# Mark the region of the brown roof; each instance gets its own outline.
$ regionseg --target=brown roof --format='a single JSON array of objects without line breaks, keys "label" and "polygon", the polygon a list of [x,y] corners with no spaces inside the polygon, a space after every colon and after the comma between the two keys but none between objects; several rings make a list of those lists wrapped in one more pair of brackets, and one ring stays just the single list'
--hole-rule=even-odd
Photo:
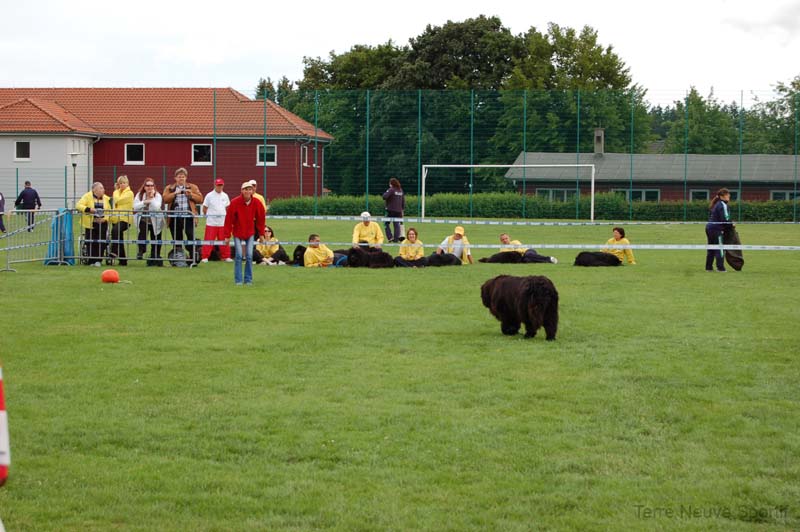
[{"label": "brown roof", "polygon": [[[251,99],[229,88],[0,88],[0,132],[85,132],[107,136],[169,136],[212,137],[215,131],[218,137],[262,137],[264,133],[264,101]],[[272,137],[315,137],[314,126],[267,99],[267,136]],[[332,137],[318,128],[316,135],[320,140],[329,141]]]}]

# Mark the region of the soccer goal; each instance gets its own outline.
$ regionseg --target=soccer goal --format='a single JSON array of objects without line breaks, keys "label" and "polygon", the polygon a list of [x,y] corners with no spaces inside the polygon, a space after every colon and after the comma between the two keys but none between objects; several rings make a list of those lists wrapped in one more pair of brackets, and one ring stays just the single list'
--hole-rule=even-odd
[{"label": "soccer goal", "polygon": [[[501,165],[484,164],[466,165],[430,164],[422,166],[421,191],[421,217],[425,218],[426,183],[429,169],[437,168],[457,168],[461,169],[500,168],[513,169],[511,168],[530,169],[575,169],[586,168],[590,169],[590,221],[594,221],[595,193],[595,164],[523,164]],[[534,178],[524,177],[525,180]]]}]

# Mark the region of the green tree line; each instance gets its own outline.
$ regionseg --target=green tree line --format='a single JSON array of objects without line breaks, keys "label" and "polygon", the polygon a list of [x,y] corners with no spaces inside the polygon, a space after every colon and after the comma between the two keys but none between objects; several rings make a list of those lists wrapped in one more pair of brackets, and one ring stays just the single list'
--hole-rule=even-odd
[{"label": "green tree line", "polygon": [[[256,88],[256,98],[268,98],[334,136],[335,141],[325,149],[326,186],[342,194],[377,193],[383,190],[389,177],[396,176],[413,189],[421,164],[512,164],[520,152],[592,153],[594,128],[604,128],[606,152],[648,152],[709,154],[756,153],[793,154],[797,149],[797,116],[800,75],[787,84],[777,83],[777,100],[758,102],[746,110],[735,102],[719,102],[713,93],[703,97],[692,87],[685,98],[668,107],[652,106],[646,100],[647,90],[633,81],[630,72],[613,47],[600,44],[597,31],[586,25],[580,31],[550,23],[544,32],[535,27],[515,36],[497,17],[480,17],[428,27],[402,47],[390,41],[377,46],[356,45],[344,53],[331,52],[327,59],[305,57],[303,77],[300,81],[260,79]],[[432,182],[430,191],[468,192],[475,183],[484,191],[501,191],[510,187],[499,170],[448,172]]]}]

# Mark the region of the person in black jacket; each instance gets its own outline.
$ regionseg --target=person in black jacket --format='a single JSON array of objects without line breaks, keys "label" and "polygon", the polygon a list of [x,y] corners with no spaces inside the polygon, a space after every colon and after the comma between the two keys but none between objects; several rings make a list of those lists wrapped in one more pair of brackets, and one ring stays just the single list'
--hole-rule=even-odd
[{"label": "person in black jacket", "polygon": [[26,180],[24,189],[20,193],[15,202],[15,207],[29,211],[26,213],[28,230],[29,232],[33,231],[35,209],[41,209],[42,204],[37,191],[31,187],[31,182]]},{"label": "person in black jacket", "polygon": [[[730,198],[730,191],[726,188],[722,188],[717,193],[710,203],[709,219],[705,229],[707,237],[707,243],[710,245],[717,245],[722,246],[723,242],[723,234],[727,231],[733,228],[728,205]],[[706,271],[713,271],[714,262],[716,261],[716,267],[718,272],[725,272],[724,252],[721,247],[720,249],[707,249],[706,263],[705,267]]]},{"label": "person in black jacket", "polygon": [[[401,225],[404,212],[405,204],[404,192],[400,183],[396,178],[391,178],[389,183],[390,187],[382,196],[385,202],[387,214],[388,217],[399,219],[393,222],[385,221],[385,230],[387,241],[392,242],[397,242],[402,241]],[[394,234],[389,225],[393,223]]]}]

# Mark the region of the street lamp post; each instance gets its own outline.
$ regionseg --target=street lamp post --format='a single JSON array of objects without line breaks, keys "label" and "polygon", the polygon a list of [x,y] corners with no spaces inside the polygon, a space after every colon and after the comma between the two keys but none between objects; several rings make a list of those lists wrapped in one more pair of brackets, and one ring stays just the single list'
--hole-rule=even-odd
[{"label": "street lamp post", "polygon": [[71,158],[71,162],[73,170],[73,201],[72,208],[76,208],[75,207],[77,200],[76,178],[77,158],[80,154],[75,152],[69,154]]}]

